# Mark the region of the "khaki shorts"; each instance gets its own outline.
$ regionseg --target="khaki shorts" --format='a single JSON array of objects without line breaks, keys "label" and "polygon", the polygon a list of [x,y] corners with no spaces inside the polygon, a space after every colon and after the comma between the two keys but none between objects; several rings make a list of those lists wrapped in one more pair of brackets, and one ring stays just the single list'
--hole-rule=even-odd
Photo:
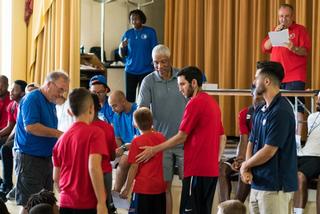
[{"label": "khaki shorts", "polygon": [[251,189],[249,206],[250,212],[252,214],[289,214],[291,209],[290,208],[290,201],[292,198],[293,192],[273,191],[263,191],[252,189]]},{"label": "khaki shorts", "polygon": [[179,148],[174,148],[167,150],[163,152],[163,168],[164,180],[167,181],[172,181],[174,173],[174,167],[177,166],[178,168],[178,174],[180,179],[184,178],[183,177],[184,157],[184,151],[182,147],[177,147]]}]

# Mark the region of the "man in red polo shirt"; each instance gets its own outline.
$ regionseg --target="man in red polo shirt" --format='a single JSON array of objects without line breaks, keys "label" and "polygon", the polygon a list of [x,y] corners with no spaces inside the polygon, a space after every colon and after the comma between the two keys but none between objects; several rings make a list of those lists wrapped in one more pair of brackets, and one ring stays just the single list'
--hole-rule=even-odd
[{"label": "man in red polo shirt", "polygon": [[[271,53],[270,61],[275,61],[281,63],[284,69],[285,75],[281,85],[281,89],[290,90],[303,90],[305,89],[307,61],[307,55],[311,47],[311,43],[309,38],[308,33],[305,27],[296,23],[293,19],[294,17],[294,10],[292,6],[288,4],[281,4],[279,8],[278,13],[279,25],[275,27],[273,31],[280,31],[284,29],[289,29],[289,42],[281,46],[273,47],[270,40],[268,36],[263,40],[262,45],[262,49],[264,53]],[[296,132],[297,148],[301,148],[300,142],[302,127],[303,115],[304,109],[299,104],[297,118],[297,128]],[[298,98],[304,104],[304,98]],[[294,98],[292,98],[290,102],[294,103]]]},{"label": "man in red polo shirt", "polygon": [[177,73],[179,90],[187,98],[191,98],[186,106],[180,127],[178,133],[163,143],[152,147],[139,147],[145,150],[137,156],[137,162],[147,161],[158,152],[171,148],[179,144],[184,144],[184,177],[182,187],[180,213],[188,212],[192,213],[211,214],[212,204],[217,180],[219,173],[218,161],[219,161],[225,145],[225,137],[221,119],[221,111],[216,101],[201,89],[202,83],[202,72],[196,67],[186,67]]},{"label": "man in red polo shirt", "polygon": [[8,89],[8,79],[6,76],[2,75],[0,75],[0,130],[7,126],[8,117],[7,106],[9,105],[10,101],[10,95]]}]

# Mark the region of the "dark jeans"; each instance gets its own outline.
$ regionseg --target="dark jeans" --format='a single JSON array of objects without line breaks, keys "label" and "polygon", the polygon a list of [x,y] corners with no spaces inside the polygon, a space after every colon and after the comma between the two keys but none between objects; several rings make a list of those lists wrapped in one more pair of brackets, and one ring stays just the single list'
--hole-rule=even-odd
[{"label": "dark jeans", "polygon": [[2,191],[6,192],[10,191],[13,185],[12,181],[13,163],[13,158],[12,151],[14,139],[12,138],[6,144],[2,145],[1,150],[2,164],[3,168],[2,170],[3,178]]},{"label": "dark jeans", "polygon": [[[283,83],[281,85],[281,89],[288,90],[305,90],[305,83],[300,81],[295,81],[291,82]],[[298,105],[298,112],[303,113],[304,113],[304,109],[302,105],[299,102]],[[295,98],[293,97],[288,97],[288,98],[292,104],[293,105],[295,105]],[[303,97],[298,97],[298,100],[300,100],[304,106],[305,103],[305,98]]]},{"label": "dark jeans", "polygon": [[142,81],[144,77],[148,75],[150,72],[143,74],[139,75],[131,74],[126,72],[126,97],[129,102],[135,102],[136,96],[136,91],[138,84],[140,88],[140,86]]}]

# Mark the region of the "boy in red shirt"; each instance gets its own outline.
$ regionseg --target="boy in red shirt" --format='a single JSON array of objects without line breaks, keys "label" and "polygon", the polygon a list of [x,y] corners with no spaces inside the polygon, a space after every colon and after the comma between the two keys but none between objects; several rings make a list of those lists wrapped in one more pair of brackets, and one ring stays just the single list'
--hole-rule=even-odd
[{"label": "boy in red shirt", "polygon": [[165,137],[160,133],[153,130],[152,129],[153,120],[151,111],[147,108],[143,107],[134,112],[134,125],[141,131],[141,135],[137,137],[132,141],[127,162],[131,163],[127,179],[125,186],[119,196],[126,199],[134,181],[133,191],[129,213],[135,214],[139,213],[140,214],[165,214],[166,210],[166,197],[165,199],[166,185],[163,177],[162,156],[162,152],[157,153],[154,157],[147,162],[138,164],[136,161],[136,156],[142,151],[139,147],[146,146],[153,146],[158,145],[165,141]]},{"label": "boy in red shirt", "polygon": [[111,155],[107,156],[104,156],[102,160],[102,168],[104,176],[104,182],[107,193],[107,206],[109,214],[117,213],[116,212],[116,208],[114,207],[111,195],[112,181],[112,167],[110,161],[113,161],[115,158],[115,151],[117,147],[114,131],[113,127],[108,123],[105,121],[101,120],[98,118],[98,114],[101,108],[98,95],[92,93],[91,95],[92,95],[94,106],[94,110],[95,110],[93,122],[90,124],[97,127],[104,131],[105,135],[105,141],[108,148],[108,153]]},{"label": "boy in red shirt", "polygon": [[60,195],[60,213],[65,214],[73,213],[71,214],[84,213],[89,214],[94,213],[103,214],[107,213],[106,202],[106,195],[104,186],[102,166],[102,158],[108,156],[108,151],[105,140],[105,136],[102,130],[98,129],[94,126],[90,125],[93,119],[94,113],[94,107],[92,98],[90,92],[83,88],[73,89],[69,96],[70,106],[72,113],[76,118],[76,121],[59,139],[53,150],[53,162],[54,166],[53,173],[53,178]]}]

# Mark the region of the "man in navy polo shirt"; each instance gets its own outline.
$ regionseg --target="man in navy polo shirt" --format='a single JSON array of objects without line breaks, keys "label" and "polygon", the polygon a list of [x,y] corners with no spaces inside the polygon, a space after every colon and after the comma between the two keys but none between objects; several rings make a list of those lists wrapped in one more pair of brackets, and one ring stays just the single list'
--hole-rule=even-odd
[{"label": "man in navy polo shirt", "polygon": [[110,88],[108,87],[106,79],[104,75],[94,75],[90,80],[89,84],[90,92],[94,93],[98,96],[101,107],[100,112],[99,110],[98,116],[100,119],[105,121],[111,124],[113,120],[114,111],[113,113],[111,106],[108,103],[108,98],[107,93],[111,92],[110,91]]},{"label": "man in navy polo shirt", "polygon": [[[55,105],[57,99],[61,97],[64,93],[68,91],[69,83],[69,78],[65,72],[56,71],[48,74],[43,85],[37,90],[32,91],[23,98],[20,103],[17,119],[15,140],[14,145],[14,149],[16,153],[15,159],[16,163],[17,178],[16,191],[16,199],[17,205],[25,206],[30,196],[38,192],[42,189],[53,190],[52,171],[53,169],[51,155],[52,157],[52,150],[58,138],[63,133],[57,129],[57,122],[58,124]],[[23,213],[23,207],[20,213]]]},{"label": "man in navy polo shirt", "polygon": [[295,134],[295,118],[292,108],[289,103],[279,92],[280,88],[280,84],[284,76],[283,66],[277,62],[266,61],[259,64],[259,68],[256,73],[255,80],[256,87],[255,92],[258,95],[262,95],[265,100],[266,104],[257,108],[253,121],[253,128],[251,132],[247,148],[246,161],[242,163],[241,170],[240,169],[242,178],[245,183],[251,183],[250,205],[250,213],[289,213],[289,203],[293,192],[297,190],[297,164]]}]

